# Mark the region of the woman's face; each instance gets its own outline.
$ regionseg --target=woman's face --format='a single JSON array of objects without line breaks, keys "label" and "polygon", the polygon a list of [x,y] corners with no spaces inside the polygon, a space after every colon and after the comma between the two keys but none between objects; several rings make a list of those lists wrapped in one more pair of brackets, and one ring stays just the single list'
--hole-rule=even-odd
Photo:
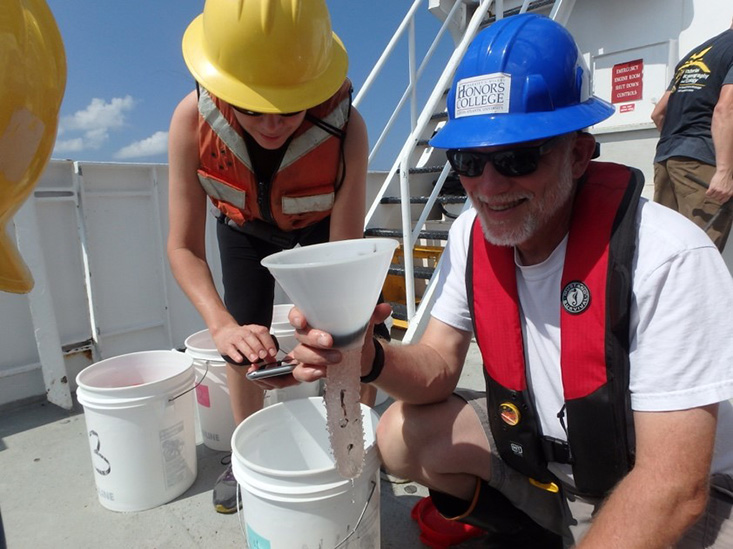
[{"label": "woman's face", "polygon": [[244,130],[253,137],[262,148],[270,150],[275,150],[283,146],[288,139],[302,123],[304,119],[306,110],[286,115],[253,113],[243,112],[235,108],[234,111],[236,118]]}]

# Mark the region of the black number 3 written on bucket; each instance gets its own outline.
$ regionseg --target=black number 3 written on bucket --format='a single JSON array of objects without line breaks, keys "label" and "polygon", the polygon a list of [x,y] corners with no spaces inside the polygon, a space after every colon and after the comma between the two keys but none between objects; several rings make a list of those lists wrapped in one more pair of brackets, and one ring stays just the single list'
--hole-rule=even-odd
[{"label": "black number 3 written on bucket", "polygon": [[92,451],[95,456],[103,461],[105,465],[104,468],[100,468],[96,463],[94,466],[96,472],[104,476],[108,475],[111,471],[111,465],[107,458],[102,455],[99,450],[100,450],[101,445],[99,436],[97,432],[93,430],[89,430],[89,437],[95,437],[96,441],[95,447],[92,448]]}]

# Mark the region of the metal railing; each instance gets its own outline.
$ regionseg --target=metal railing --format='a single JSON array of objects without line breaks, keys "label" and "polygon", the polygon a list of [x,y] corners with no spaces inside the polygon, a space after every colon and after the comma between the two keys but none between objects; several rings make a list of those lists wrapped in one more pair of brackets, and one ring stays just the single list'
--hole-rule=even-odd
[{"label": "metal railing", "polygon": [[[416,69],[415,56],[415,17],[424,0],[415,0],[354,100],[354,105],[359,106],[382,71],[387,61],[394,53],[400,39],[408,33],[409,82],[389,119],[381,132],[369,154],[370,166],[408,101],[410,102],[410,131],[367,212],[364,227],[369,227],[395,177],[399,171],[399,183],[406,303],[406,315],[409,327],[405,337],[408,341],[421,327],[412,325],[413,318],[421,316],[430,305],[431,299],[425,299],[432,291],[433,279],[428,284],[428,289],[421,302],[419,315],[416,309],[413,249],[450,171],[449,164],[445,164],[416,222],[412,224],[410,171],[414,166],[411,160],[416,147],[440,104],[458,65],[473,38],[482,27],[505,16],[550,8],[550,17],[564,24],[576,0],[522,0],[521,5],[505,10],[505,0],[456,0],[451,7],[420,65]],[[446,31],[463,27],[457,20],[462,8],[473,11],[451,55],[433,88],[432,92],[417,117],[417,85]],[[493,5],[494,16],[489,16],[489,11]]]},{"label": "metal railing", "polygon": [[[404,259],[404,269],[407,316],[408,321],[415,316],[415,295],[414,266],[412,251],[418,238],[419,232],[435,202],[449,171],[447,164],[442,171],[415,225],[412,224],[410,202],[410,160],[421,136],[425,131],[441,101],[456,68],[470,42],[475,35],[494,0],[482,0],[477,7],[463,35],[445,66],[418,118],[411,123],[411,130],[366,215],[365,227],[368,227],[384,196],[393,179],[399,170],[399,180]],[[410,81],[397,106],[370,154],[370,162],[407,101],[408,97],[412,97],[413,110],[415,103],[414,93],[416,84],[443,35],[449,28],[463,3],[457,1],[451,8],[419,68],[415,70],[412,62]],[[424,0],[415,0],[402,23],[367,79],[364,86],[353,103],[358,105],[381,70],[388,57],[393,53],[396,43],[406,30],[412,28],[410,51],[410,56],[414,55],[414,19],[417,9]]]}]

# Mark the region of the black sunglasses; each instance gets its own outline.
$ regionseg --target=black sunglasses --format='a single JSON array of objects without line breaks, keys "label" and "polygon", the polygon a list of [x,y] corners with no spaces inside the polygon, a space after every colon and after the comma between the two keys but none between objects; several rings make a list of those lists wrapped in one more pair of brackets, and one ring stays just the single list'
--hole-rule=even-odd
[{"label": "black sunglasses", "polygon": [[473,150],[450,149],[446,151],[447,158],[455,172],[459,175],[469,177],[478,177],[483,173],[486,163],[491,162],[495,170],[502,175],[510,177],[518,177],[528,175],[537,170],[541,156],[545,155],[557,142],[560,136],[555,136],[534,146],[525,146],[486,153]]},{"label": "black sunglasses", "polygon": [[[249,116],[256,117],[262,116],[266,113],[263,113],[242,108],[230,104],[234,110],[242,114]],[[299,114],[304,111],[295,111],[297,112],[281,113],[270,113],[275,114],[279,116],[286,117],[291,117],[295,116]]]}]

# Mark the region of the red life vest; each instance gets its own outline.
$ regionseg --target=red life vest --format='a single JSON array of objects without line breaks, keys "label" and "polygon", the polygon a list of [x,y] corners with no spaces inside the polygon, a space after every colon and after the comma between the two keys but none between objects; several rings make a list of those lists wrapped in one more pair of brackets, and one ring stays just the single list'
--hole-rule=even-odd
[{"label": "red life vest", "polygon": [[226,216],[240,226],[249,220],[258,219],[274,225],[286,232],[312,225],[325,218],[331,213],[342,167],[342,150],[344,134],[350,113],[351,82],[347,79],[339,90],[328,100],[306,111],[306,117],[286,145],[280,164],[270,181],[258,181],[244,136],[244,131],[237,121],[233,107],[202,89],[199,98],[199,181],[215,206]]},{"label": "red life vest", "polygon": [[490,426],[502,459],[517,470],[541,483],[557,482],[546,466],[549,460],[571,464],[578,493],[602,498],[632,467],[634,450],[633,427],[629,388],[629,316],[636,231],[635,216],[643,182],[641,172],[620,165],[592,162],[578,188],[570,226],[561,287],[561,368],[565,403],[567,443],[542,435],[538,417],[528,390],[513,248],[492,245],[484,238],[478,217],[474,223],[469,250],[467,284],[475,335],[484,361]]}]

